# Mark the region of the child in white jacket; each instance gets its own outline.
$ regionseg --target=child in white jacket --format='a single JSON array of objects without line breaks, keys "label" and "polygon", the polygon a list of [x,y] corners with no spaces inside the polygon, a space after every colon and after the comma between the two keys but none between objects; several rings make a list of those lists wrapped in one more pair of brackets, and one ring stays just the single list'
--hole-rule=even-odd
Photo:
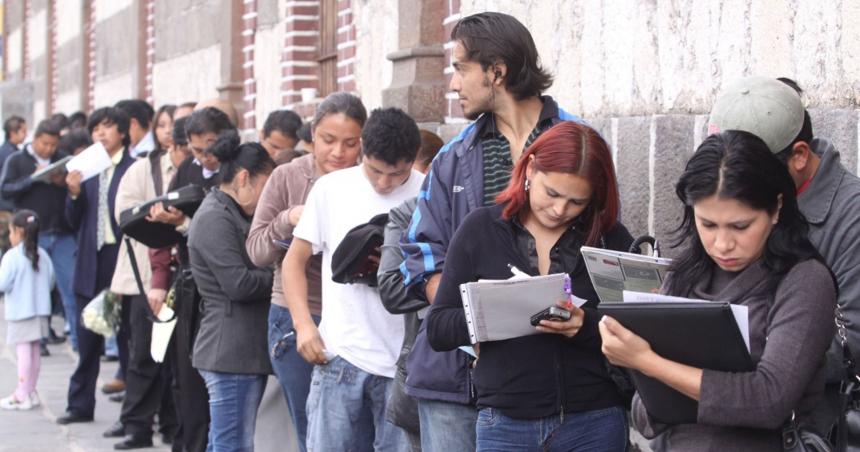
[{"label": "child in white jacket", "polygon": [[7,344],[16,346],[18,373],[18,386],[13,394],[0,400],[0,408],[10,410],[28,410],[40,404],[35,388],[40,368],[40,338],[48,336],[48,322],[51,305],[51,291],[54,285],[54,268],[47,252],[38,247],[39,221],[37,214],[30,210],[20,210],[13,215],[9,225],[11,249],[0,260],[0,291],[5,293],[4,312],[7,323]]}]

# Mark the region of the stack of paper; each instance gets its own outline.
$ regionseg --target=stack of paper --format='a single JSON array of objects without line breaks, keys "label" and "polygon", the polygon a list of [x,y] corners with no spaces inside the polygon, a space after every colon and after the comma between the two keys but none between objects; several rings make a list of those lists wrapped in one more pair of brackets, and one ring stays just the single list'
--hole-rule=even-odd
[{"label": "stack of paper", "polygon": [[601,302],[621,302],[623,290],[658,293],[666,275],[672,259],[644,256],[642,255],[582,246],[581,250],[592,282]]}]

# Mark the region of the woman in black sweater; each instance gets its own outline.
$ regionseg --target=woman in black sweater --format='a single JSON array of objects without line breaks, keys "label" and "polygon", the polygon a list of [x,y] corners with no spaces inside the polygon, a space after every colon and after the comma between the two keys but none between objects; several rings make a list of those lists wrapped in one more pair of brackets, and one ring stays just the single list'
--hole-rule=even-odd
[{"label": "woman in black sweater", "polygon": [[584,245],[627,251],[633,238],[617,220],[619,206],[617,185],[610,152],[604,140],[592,128],[573,122],[562,122],[544,133],[528,148],[514,168],[509,187],[499,197],[497,206],[477,209],[467,217],[451,241],[438,291],[426,322],[430,346],[439,351],[450,350],[470,343],[458,285],[481,279],[510,279],[512,266],[533,276],[564,272],[571,275],[573,295],[589,301],[580,309],[563,300],[557,304],[573,313],[569,321],[542,321],[537,330],[541,333],[508,340],[481,343],[474,371],[474,383],[478,404],[477,450],[582,450],[623,451],[627,448],[628,429],[623,398],[607,372],[607,363],[601,354],[596,307],[599,301],[579,250]]}]

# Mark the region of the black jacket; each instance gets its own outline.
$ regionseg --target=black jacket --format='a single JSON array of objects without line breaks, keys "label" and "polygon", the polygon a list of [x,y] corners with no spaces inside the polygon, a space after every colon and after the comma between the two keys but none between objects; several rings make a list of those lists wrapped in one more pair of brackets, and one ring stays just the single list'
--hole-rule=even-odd
[{"label": "black jacket", "polygon": [[[0,147],[0,178],[2,178],[4,164],[10,156],[19,151],[17,146],[6,140]],[[0,194],[0,211],[11,211],[15,208],[11,201],[4,199]]]},{"label": "black jacket", "polygon": [[[581,228],[575,225],[564,233],[551,251],[549,273],[567,272],[571,275],[573,295],[586,299],[584,325],[576,336],[569,339],[557,334],[539,334],[507,340],[482,343],[474,375],[478,408],[493,407],[512,418],[533,419],[555,415],[561,412],[580,412],[625,405],[607,371],[607,363],[600,350],[601,342],[597,326],[599,319],[596,309],[599,300],[589,277],[579,249],[585,243]],[[537,260],[533,238],[517,221],[501,219],[502,205],[478,209],[467,216],[453,238],[446,257],[446,263],[438,291],[425,323],[430,344],[437,350],[450,350],[470,343],[459,289],[460,284],[481,279],[507,279],[511,277],[509,264],[531,275],[538,275]],[[632,242],[632,236],[619,222],[603,239],[602,248],[626,251]]]},{"label": "black jacket", "polygon": [[[30,176],[34,173],[37,167],[37,162],[27,149],[13,154],[6,161],[4,165],[4,174],[0,190],[4,199],[12,202],[15,210],[28,209],[35,211],[40,218],[40,233],[72,233],[71,228],[65,218],[64,213],[67,189],[50,183],[34,181]],[[65,157],[64,153],[57,151],[51,159],[51,164]]]},{"label": "black jacket", "polygon": [[258,268],[253,265],[244,246],[250,227],[251,218],[245,216],[232,198],[217,189],[212,189],[194,216],[189,229],[188,244],[193,277],[202,298],[200,324],[194,346],[192,361],[194,368],[211,371],[244,374],[268,374],[272,372],[267,343],[267,330],[273,273],[271,268]]}]

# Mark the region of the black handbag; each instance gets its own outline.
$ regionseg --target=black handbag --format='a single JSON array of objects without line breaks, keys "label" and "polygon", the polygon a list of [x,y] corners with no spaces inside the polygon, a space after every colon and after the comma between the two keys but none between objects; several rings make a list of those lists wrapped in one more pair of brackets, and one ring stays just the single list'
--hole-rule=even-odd
[{"label": "black handbag", "polygon": [[860,451],[860,381],[856,373],[855,361],[849,348],[844,316],[837,306],[835,322],[843,354],[843,364],[845,371],[845,376],[840,385],[839,397],[840,401],[840,409],[838,418],[830,439],[835,451],[844,452],[855,452]]}]

